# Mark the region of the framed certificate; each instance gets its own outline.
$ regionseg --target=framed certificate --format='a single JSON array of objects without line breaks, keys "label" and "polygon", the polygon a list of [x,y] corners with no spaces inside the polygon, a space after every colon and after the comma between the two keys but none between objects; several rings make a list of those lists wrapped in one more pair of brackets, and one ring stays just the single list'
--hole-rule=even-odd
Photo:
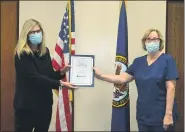
[{"label": "framed certificate", "polygon": [[94,55],[71,55],[70,58],[70,62],[69,60],[71,67],[69,73],[69,79],[70,83],[74,84],[75,86],[86,87],[94,87],[94,73],[93,69],[94,65]]}]

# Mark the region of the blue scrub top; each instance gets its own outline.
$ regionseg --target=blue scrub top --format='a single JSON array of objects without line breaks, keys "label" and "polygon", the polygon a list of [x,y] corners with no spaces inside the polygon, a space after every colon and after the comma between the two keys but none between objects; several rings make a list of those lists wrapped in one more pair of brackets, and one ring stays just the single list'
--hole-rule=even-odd
[{"label": "blue scrub top", "polygon": [[[153,63],[149,66],[147,62],[147,55],[140,57],[139,57],[134,60],[132,65],[130,65],[126,72],[131,75],[135,77],[135,80],[137,88],[138,93],[137,106],[137,112],[136,116],[138,123],[140,123],[148,125],[162,125],[166,109],[166,93],[167,93],[165,81],[170,80],[178,79],[178,73],[175,61],[171,55],[162,53],[154,63]],[[174,123],[177,119],[177,106],[176,101],[174,101],[173,114]]]}]

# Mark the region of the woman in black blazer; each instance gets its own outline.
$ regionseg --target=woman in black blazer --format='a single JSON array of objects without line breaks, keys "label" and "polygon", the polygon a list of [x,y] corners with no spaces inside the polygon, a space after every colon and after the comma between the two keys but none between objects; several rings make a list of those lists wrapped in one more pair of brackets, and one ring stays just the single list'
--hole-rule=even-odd
[{"label": "woman in black blazer", "polygon": [[19,41],[17,46],[15,50],[15,58],[16,80],[16,85],[14,101],[15,114],[16,124],[16,131],[21,132],[30,132],[34,129],[36,131],[40,132],[44,132],[48,131],[51,119],[52,111],[53,97],[52,93],[52,89],[57,89],[61,86],[64,86],[68,88],[76,88],[68,82],[63,82],[62,80],[65,76],[65,72],[69,70],[69,66],[64,67],[61,71],[54,71],[52,65],[51,60],[50,53],[48,49],[45,45],[44,37],[44,33],[41,25],[37,20],[29,19],[24,23],[22,31],[20,35]]}]

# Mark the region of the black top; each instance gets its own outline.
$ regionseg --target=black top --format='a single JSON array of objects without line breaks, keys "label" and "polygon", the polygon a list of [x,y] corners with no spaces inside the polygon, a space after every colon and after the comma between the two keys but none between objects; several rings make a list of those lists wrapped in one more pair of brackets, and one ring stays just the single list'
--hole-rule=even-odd
[{"label": "black top", "polygon": [[21,54],[20,58],[19,60],[18,55],[15,55],[15,60],[16,80],[16,85],[14,101],[14,108],[17,109],[35,109],[51,107],[53,103],[53,100],[52,89],[58,89],[60,85],[60,84],[59,80],[65,77],[60,75],[60,71],[54,71],[52,65],[50,54],[48,48],[46,54],[41,57],[37,54],[39,53],[29,54],[29,55],[25,53]]}]

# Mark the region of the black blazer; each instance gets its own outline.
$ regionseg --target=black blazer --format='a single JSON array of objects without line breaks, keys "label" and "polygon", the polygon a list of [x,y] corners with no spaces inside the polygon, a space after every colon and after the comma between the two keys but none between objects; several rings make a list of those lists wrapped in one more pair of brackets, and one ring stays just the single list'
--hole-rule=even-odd
[{"label": "black blazer", "polygon": [[58,89],[60,84],[59,80],[65,77],[60,75],[60,71],[54,71],[52,65],[50,54],[48,48],[46,54],[41,57],[37,54],[39,53],[34,53],[33,55],[25,53],[21,54],[20,60],[16,54],[15,56],[15,60],[16,80],[16,86],[14,100],[14,108],[17,109],[32,109],[36,110],[40,108],[44,108],[44,109],[52,106],[53,102],[52,88],[53,89]]}]

